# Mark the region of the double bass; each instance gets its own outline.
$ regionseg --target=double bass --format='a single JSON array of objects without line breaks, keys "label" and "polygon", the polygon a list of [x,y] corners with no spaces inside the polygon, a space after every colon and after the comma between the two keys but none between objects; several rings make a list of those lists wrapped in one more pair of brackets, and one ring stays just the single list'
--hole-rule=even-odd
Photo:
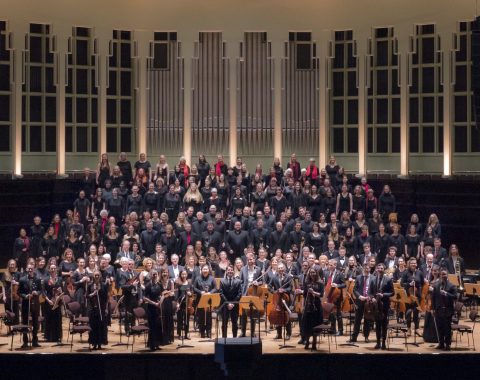
[{"label": "double bass", "polygon": [[332,281],[327,281],[325,288],[323,303],[328,303],[336,305],[337,301],[341,298],[342,294],[342,290],[340,288],[331,286],[333,279],[332,277]]}]

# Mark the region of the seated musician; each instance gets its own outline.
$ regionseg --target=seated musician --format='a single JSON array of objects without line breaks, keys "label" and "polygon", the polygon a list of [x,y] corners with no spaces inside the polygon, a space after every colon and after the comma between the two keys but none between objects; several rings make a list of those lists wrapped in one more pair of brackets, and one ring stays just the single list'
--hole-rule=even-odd
[{"label": "seated musician", "polygon": [[[354,290],[355,302],[356,306],[353,332],[351,337],[350,342],[356,342],[358,336],[360,332],[360,328],[361,322],[364,317],[365,309],[366,302],[368,301],[368,294],[370,282],[371,275],[370,274],[370,268],[368,265],[364,265],[363,270],[363,274],[356,277],[355,281]],[[363,334],[365,338],[365,342],[369,343],[369,335],[371,327],[371,321],[366,318],[364,320]]]},{"label": "seated musician", "polygon": [[[277,292],[283,294],[287,294],[289,298],[292,290],[292,283],[293,277],[285,272],[286,271],[284,263],[278,263],[278,272],[277,276],[273,277],[272,280],[268,286],[269,289],[272,293]],[[285,339],[289,340],[291,335],[292,329],[291,322],[289,321],[286,326],[286,334]],[[282,339],[282,326],[276,326],[277,334],[275,339]],[[286,301],[288,306],[289,301]]]},{"label": "seated musician", "polygon": [[[335,304],[335,310],[330,314],[329,318],[331,322],[331,326],[332,332],[336,333],[337,336],[343,336],[343,323],[341,311],[342,299],[342,289],[346,287],[344,279],[343,273],[337,269],[337,261],[331,258],[328,262],[328,270],[324,271],[325,287],[325,292],[326,302]],[[340,292],[335,296],[335,289],[340,289]],[[338,323],[338,332],[336,326]]]},{"label": "seated musician", "polygon": [[222,279],[220,283],[220,288],[219,290],[223,306],[222,313],[222,337],[227,337],[227,330],[228,320],[231,319],[232,325],[232,331],[233,337],[237,337],[238,327],[238,320],[239,304],[237,303],[240,299],[242,294],[242,282],[238,279],[234,279],[234,269],[232,265],[227,265],[226,278]]},{"label": "seated musician", "polygon": [[[249,290],[252,286],[256,287],[262,284],[262,274],[261,269],[255,265],[255,257],[252,253],[248,253],[247,258],[247,265],[242,268],[240,272],[240,279],[242,283],[242,295],[248,295]],[[246,336],[246,329],[248,317],[246,308],[244,308],[242,313],[241,320],[242,337]],[[251,330],[252,335],[255,335],[255,324],[252,320],[251,326]],[[256,311],[254,313],[253,319],[255,319]]]}]

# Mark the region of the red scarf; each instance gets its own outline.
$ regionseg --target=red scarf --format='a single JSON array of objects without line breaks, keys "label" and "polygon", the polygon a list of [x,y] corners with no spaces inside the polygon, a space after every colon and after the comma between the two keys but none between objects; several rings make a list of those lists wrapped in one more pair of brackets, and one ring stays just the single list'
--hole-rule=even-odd
[{"label": "red scarf", "polygon": [[54,223],[54,228],[56,237],[57,236],[59,236],[60,223]]},{"label": "red scarf", "polygon": [[105,234],[105,227],[107,223],[107,219],[102,219],[101,229],[102,233],[102,235]]},{"label": "red scarf", "polygon": [[187,164],[184,165],[179,167],[181,173],[183,171],[185,186],[189,185],[188,184],[189,168]]},{"label": "red scarf", "polygon": [[316,180],[318,176],[318,169],[314,164],[313,168],[313,170],[311,166],[309,166],[307,167],[306,172],[306,176],[312,178],[312,180]]}]

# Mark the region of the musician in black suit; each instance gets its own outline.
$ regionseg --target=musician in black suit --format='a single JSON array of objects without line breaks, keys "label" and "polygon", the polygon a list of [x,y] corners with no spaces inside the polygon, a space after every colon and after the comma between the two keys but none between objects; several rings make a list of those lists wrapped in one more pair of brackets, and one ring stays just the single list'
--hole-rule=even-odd
[{"label": "musician in black suit", "polygon": [[[226,302],[237,302],[240,300],[242,293],[242,282],[238,279],[234,279],[234,267],[228,264],[226,272],[226,278],[222,279],[220,283],[220,295],[222,300],[222,304]],[[229,303],[223,305],[222,316],[222,337],[227,337],[227,331],[228,321],[230,317],[232,324],[232,331],[233,337],[237,337],[238,325],[239,303]]]},{"label": "musician in black suit", "polygon": [[[285,269],[285,265],[282,263],[278,263],[278,274],[272,278],[271,282],[268,286],[270,292],[274,293],[275,292],[286,294],[290,297],[292,290],[292,286],[293,276],[286,274]],[[292,328],[291,323],[289,320],[286,326],[286,334],[285,339],[288,340],[290,339]],[[277,334],[275,339],[282,339],[282,326],[277,326]],[[286,301],[287,306],[290,301]]]},{"label": "musician in black suit", "polygon": [[[341,311],[341,307],[343,300],[342,293],[342,289],[346,287],[344,277],[342,272],[337,269],[337,261],[334,259],[330,259],[328,263],[328,270],[324,271],[325,284],[325,295],[328,303],[333,303],[335,307],[334,311],[330,314],[329,318],[331,325],[332,332],[336,332],[337,336],[343,336],[343,321]],[[333,296],[336,288],[340,289],[340,296],[335,298],[335,300]],[[338,330],[337,332],[336,325],[338,325]]]},{"label": "musician in black suit", "polygon": [[347,268],[348,263],[346,255],[346,249],[344,246],[340,246],[338,250],[339,256],[336,258],[335,259],[337,262],[337,269],[339,269],[341,271],[345,271],[346,266]]},{"label": "musician in black suit", "polygon": [[125,330],[126,334],[130,334],[130,328],[134,323],[133,309],[137,306],[137,297],[139,285],[139,281],[134,272],[134,261],[123,257],[120,261],[121,269],[117,273],[117,287],[122,289],[123,303],[125,311]]},{"label": "musician in black suit", "polygon": [[[251,286],[258,286],[262,284],[262,273],[261,269],[255,265],[255,256],[251,253],[247,253],[247,265],[242,268],[240,272],[240,279],[242,283],[242,295],[247,295],[248,291]],[[246,335],[246,329],[248,317],[245,307],[242,314],[241,319],[242,338]],[[255,332],[255,324],[253,321],[255,318],[256,312],[254,312],[253,319],[250,326],[253,336]]]},{"label": "musician in black suit", "polygon": [[[39,296],[42,290],[41,280],[36,277],[33,264],[28,264],[26,268],[27,275],[20,278],[19,285],[19,293],[22,300],[21,306],[22,312],[22,325],[30,325],[29,319],[31,316],[32,336],[32,347],[40,347],[37,334],[38,334],[39,322],[38,320],[40,308],[39,300]],[[25,331],[23,334],[23,343],[22,348],[28,348],[28,335]]]},{"label": "musician in black suit", "polygon": [[408,334],[412,335],[410,330],[413,317],[415,332],[418,336],[422,336],[419,330],[419,312],[418,307],[422,292],[422,288],[425,282],[423,274],[420,270],[417,270],[417,260],[413,257],[408,260],[408,269],[404,273],[401,280],[401,284],[405,289],[408,295],[413,298],[409,304],[406,304],[406,319],[408,330],[409,328]]},{"label": "musician in black suit", "polygon": [[448,281],[448,272],[444,267],[440,272],[440,280],[433,286],[432,299],[432,308],[435,314],[434,315],[438,332],[439,344],[436,348],[441,349],[450,350],[451,340],[451,329],[452,317],[454,313],[454,301],[457,296],[457,288],[452,283]]},{"label": "musician in black suit", "polygon": [[[198,304],[202,295],[215,293],[217,292],[215,279],[210,273],[210,267],[205,263],[201,268],[201,275],[196,277],[195,281],[193,285],[193,289],[197,297],[196,303]],[[211,338],[212,320],[212,314],[210,310],[206,309],[206,310],[197,308],[197,315],[200,333],[202,338],[206,337]]]},{"label": "musician in black suit", "polygon": [[377,303],[378,311],[375,316],[375,320],[377,344],[376,344],[375,349],[379,349],[386,350],[386,341],[388,322],[388,317],[390,305],[390,299],[394,292],[393,282],[391,278],[385,275],[384,276],[385,267],[383,263],[377,263],[376,275],[371,278],[368,292],[369,296]]},{"label": "musician in black suit", "polygon": [[442,243],[440,238],[439,237],[435,237],[433,242],[433,246],[432,253],[434,257],[434,263],[442,266],[443,262],[446,260],[448,255],[446,249],[441,246]]},{"label": "musician in black suit", "polygon": [[[371,278],[369,265],[364,265],[363,270],[363,274],[356,277],[354,288],[353,292],[355,296],[355,306],[356,304],[355,317],[353,331],[350,342],[356,342],[360,331],[360,327],[362,319],[364,316],[366,302],[368,301],[369,295],[368,291],[369,291],[370,280]],[[369,342],[369,335],[372,323],[366,317],[364,320],[363,334],[367,343]]]},{"label": "musician in black suit", "polygon": [[[449,274],[465,275],[465,267],[464,258],[460,257],[458,249],[456,245],[452,244],[450,247],[449,251],[449,255],[448,259],[445,260],[445,265],[440,264],[440,266],[445,266],[447,269]],[[459,269],[460,273],[457,273]]]}]

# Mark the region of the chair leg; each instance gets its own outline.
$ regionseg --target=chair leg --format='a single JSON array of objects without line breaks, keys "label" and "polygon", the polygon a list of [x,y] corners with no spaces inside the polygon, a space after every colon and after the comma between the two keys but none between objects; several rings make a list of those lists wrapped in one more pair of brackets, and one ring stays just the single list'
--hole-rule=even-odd
[{"label": "chair leg", "polygon": [[70,352],[72,352],[73,348],[73,334],[70,334],[70,342],[71,340],[70,348]]},{"label": "chair leg", "polygon": [[13,346],[14,334],[12,330],[11,342],[11,346],[10,351],[13,351]]},{"label": "chair leg", "polygon": [[132,340],[132,346],[131,351],[132,353],[134,349],[135,339],[135,335],[134,333]]}]

